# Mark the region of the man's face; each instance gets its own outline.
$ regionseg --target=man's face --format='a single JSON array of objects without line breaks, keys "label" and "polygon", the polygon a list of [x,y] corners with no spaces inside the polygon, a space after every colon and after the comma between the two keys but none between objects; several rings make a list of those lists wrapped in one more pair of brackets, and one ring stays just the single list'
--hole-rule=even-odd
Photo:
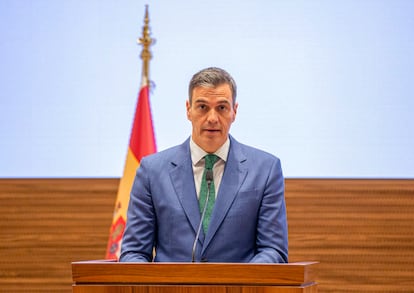
[{"label": "man's face", "polygon": [[238,104],[233,105],[232,93],[229,84],[223,84],[214,88],[202,87],[197,87],[193,89],[192,103],[186,101],[187,115],[192,124],[192,137],[195,143],[208,153],[213,153],[224,144],[227,139],[231,124],[232,124],[236,117]]}]

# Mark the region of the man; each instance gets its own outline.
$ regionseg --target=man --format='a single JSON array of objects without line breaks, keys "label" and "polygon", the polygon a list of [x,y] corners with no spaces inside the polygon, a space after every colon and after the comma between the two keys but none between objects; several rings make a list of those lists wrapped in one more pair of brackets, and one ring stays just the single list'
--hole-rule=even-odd
[{"label": "man", "polygon": [[[194,75],[189,86],[189,99],[186,103],[187,117],[192,124],[192,136],[182,144],[149,156],[142,159],[132,188],[127,218],[127,224],[122,243],[120,261],[135,262],[155,261],[160,262],[231,262],[280,263],[288,261],[287,229],[284,193],[284,180],[279,159],[272,155],[237,142],[229,133],[230,127],[236,117],[238,105],[236,101],[237,88],[233,78],[224,70],[215,67],[202,70]],[[213,209],[208,220],[209,209]],[[200,221],[204,217],[203,226]]]}]

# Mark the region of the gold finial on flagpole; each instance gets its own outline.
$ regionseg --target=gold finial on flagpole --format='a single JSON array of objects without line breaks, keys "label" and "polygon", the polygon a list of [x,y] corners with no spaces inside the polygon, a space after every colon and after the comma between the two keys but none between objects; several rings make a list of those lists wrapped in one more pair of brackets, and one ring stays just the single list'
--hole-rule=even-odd
[{"label": "gold finial on flagpole", "polygon": [[150,47],[154,42],[155,40],[150,37],[149,17],[148,14],[148,5],[146,5],[143,30],[142,37],[137,40],[138,44],[141,44],[143,47],[143,49],[140,56],[143,61],[143,78],[145,78],[148,83],[148,87],[149,85],[149,62],[152,57],[151,50],[150,52]]}]

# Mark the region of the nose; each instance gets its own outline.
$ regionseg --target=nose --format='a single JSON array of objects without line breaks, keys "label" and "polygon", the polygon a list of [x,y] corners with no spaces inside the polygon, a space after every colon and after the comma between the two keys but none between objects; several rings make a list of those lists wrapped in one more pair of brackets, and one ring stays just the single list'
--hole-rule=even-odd
[{"label": "nose", "polygon": [[216,109],[212,109],[208,112],[207,121],[210,123],[216,123],[218,120],[218,115],[216,111],[214,110]]}]

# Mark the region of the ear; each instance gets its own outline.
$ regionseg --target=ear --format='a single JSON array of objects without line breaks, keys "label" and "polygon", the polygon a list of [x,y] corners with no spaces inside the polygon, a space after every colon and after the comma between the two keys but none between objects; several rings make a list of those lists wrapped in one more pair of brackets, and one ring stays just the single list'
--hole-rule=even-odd
[{"label": "ear", "polygon": [[233,123],[235,121],[237,113],[238,105],[238,103],[235,103],[234,107],[233,105],[233,111],[234,113],[233,118]]},{"label": "ear", "polygon": [[187,119],[191,121],[191,115],[190,110],[191,112],[191,106],[189,100],[187,100],[186,103],[186,107]]}]

